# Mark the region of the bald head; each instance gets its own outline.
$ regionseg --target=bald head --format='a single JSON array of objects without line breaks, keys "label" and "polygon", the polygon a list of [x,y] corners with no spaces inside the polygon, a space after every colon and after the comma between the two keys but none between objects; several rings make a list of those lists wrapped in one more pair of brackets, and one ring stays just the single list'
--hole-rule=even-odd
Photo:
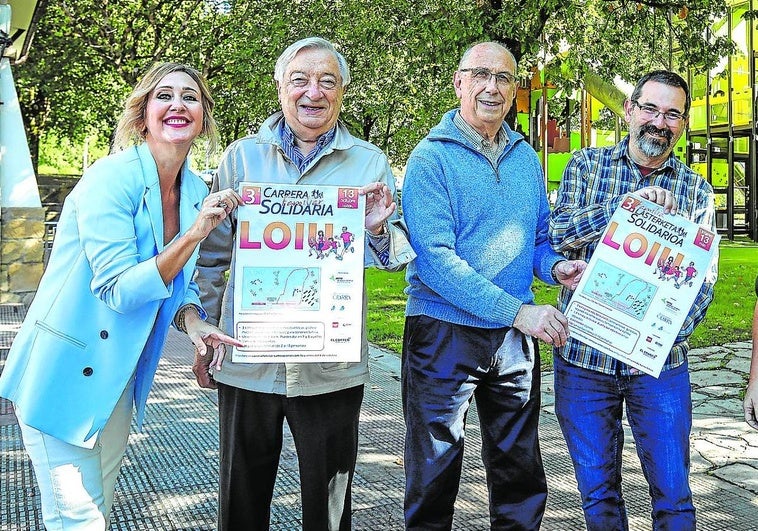
[{"label": "bald head", "polygon": [[454,88],[461,103],[460,112],[461,117],[487,140],[493,141],[500,130],[504,119],[511,107],[516,91],[515,79],[516,69],[516,62],[511,52],[502,44],[495,42],[484,42],[473,45],[464,52],[454,77]]},{"label": "bald head", "polygon": [[517,66],[517,61],[508,47],[496,41],[484,41],[486,42],[475,43],[465,50],[459,62],[458,69],[465,68],[465,65],[469,57],[475,48],[487,48],[494,49],[509,56],[514,66],[514,73]]}]

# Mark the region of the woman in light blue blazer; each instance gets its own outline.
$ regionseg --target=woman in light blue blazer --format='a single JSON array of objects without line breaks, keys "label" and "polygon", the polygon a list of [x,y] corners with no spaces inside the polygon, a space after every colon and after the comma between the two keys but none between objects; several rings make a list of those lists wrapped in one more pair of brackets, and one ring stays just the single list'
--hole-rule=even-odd
[{"label": "woman in light blue blazer", "polygon": [[[148,71],[129,96],[116,131],[113,154],[95,163],[66,198],[48,266],[23,324],[14,341],[0,379],[0,395],[12,401],[25,446],[34,467],[41,494],[43,518],[46,530],[107,529],[115,484],[126,446],[134,407],[141,427],[147,398],[170,323],[182,329],[184,309],[194,307],[204,317],[193,278],[199,243],[242,201],[232,189],[209,194],[206,184],[188,168],[187,157],[195,139],[202,134],[215,146],[217,134],[212,114],[213,101],[203,78],[190,66],[161,62]],[[191,337],[200,353],[206,353],[206,344],[220,353],[223,344],[242,345],[205,321],[193,325]]]}]

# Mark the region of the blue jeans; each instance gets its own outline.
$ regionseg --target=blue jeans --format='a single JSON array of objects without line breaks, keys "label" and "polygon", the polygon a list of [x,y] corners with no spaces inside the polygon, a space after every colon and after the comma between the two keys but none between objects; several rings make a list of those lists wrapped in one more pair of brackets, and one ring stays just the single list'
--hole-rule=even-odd
[{"label": "blue jeans", "polygon": [[628,525],[621,485],[621,469],[624,434],[622,423],[622,407],[626,402],[626,412],[644,475],[648,483],[652,501],[653,530],[695,530],[695,512],[689,482],[690,454],[689,439],[692,423],[692,409],[688,364],[661,373],[658,379],[645,374],[626,377],[606,374],[572,365],[556,354],[554,358],[555,392],[555,411],[573,462],[588,531],[628,530]]},{"label": "blue jeans", "polygon": [[448,530],[452,527],[454,504],[459,487],[464,447],[465,424],[471,401],[476,400],[482,436],[482,455],[488,486],[491,530],[535,530],[539,528],[545,508],[547,488],[537,435],[540,403],[540,374],[534,341],[515,329],[484,329],[457,325],[424,316],[411,316],[406,319],[402,365],[402,393],[406,432],[404,460],[406,476],[406,486],[404,507],[406,530]]}]

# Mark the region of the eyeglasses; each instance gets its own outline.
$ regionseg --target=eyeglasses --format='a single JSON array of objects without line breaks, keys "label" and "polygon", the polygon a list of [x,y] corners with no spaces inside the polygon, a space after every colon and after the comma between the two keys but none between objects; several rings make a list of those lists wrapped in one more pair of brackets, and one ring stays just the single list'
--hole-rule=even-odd
[{"label": "eyeglasses", "polygon": [[636,100],[631,100],[631,103],[639,108],[643,116],[644,117],[649,120],[653,120],[658,118],[662,114],[666,122],[672,125],[675,125],[686,119],[686,115],[673,111],[664,112],[651,105],[644,104],[642,105]]},{"label": "eyeglasses", "polygon": [[489,83],[490,79],[494,77],[498,86],[501,87],[505,87],[514,83],[516,79],[514,75],[508,72],[491,72],[490,70],[483,68],[465,68],[458,71],[463,72],[469,72],[473,80],[478,84],[485,84]]}]

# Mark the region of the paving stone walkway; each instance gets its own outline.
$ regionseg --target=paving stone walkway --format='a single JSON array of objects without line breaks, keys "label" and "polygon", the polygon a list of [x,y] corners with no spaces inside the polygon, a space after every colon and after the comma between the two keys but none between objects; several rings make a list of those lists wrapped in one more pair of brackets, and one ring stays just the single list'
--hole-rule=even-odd
[{"label": "paving stone walkway", "polygon": [[[112,524],[113,530],[215,530],[217,473],[217,421],[215,393],[196,387],[190,368],[191,349],[185,336],[171,331],[149,403],[147,421],[142,433],[133,433],[118,484]],[[692,486],[701,529],[717,531],[758,531],[758,431],[751,430],[743,421],[740,397],[749,365],[750,341],[692,351],[690,360],[695,408],[692,441]],[[399,360],[395,354],[371,348],[372,383],[367,387],[361,418],[359,460],[353,486],[354,530],[402,530],[402,497],[404,478],[402,465],[403,425],[399,389]],[[42,530],[38,493],[9,403],[0,399],[0,531]],[[542,529],[564,531],[585,529],[571,464],[553,412],[552,373],[542,373],[543,406],[540,434],[549,487],[548,505]],[[469,414],[463,476],[457,502],[454,530],[489,530],[484,472],[480,458],[480,435],[477,415]],[[290,531],[300,528],[298,473],[293,443],[287,437],[272,507],[272,530]],[[632,531],[651,529],[648,493],[628,429],[623,460],[624,487]],[[0,342],[9,318],[0,311]],[[0,343],[0,364],[8,353]]]}]

